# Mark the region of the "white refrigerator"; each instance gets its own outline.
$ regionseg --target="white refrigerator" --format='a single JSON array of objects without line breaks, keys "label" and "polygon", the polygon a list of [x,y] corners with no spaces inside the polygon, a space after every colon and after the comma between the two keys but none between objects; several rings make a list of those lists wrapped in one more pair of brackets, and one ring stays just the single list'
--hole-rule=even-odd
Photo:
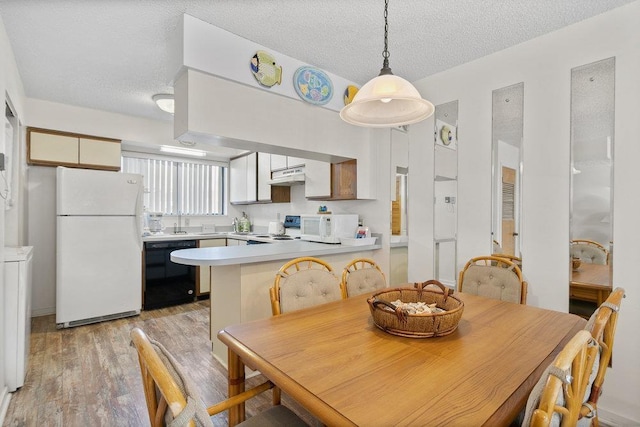
[{"label": "white refrigerator", "polygon": [[143,175],[104,171],[57,167],[56,288],[56,321],[58,328],[71,327],[139,314],[142,306],[142,236],[141,224]]}]

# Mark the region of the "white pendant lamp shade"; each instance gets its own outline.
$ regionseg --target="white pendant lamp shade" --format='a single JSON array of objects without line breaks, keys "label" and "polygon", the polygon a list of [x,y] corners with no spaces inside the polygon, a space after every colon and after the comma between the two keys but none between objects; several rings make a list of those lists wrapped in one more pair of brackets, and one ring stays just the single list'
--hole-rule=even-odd
[{"label": "white pendant lamp shade", "polygon": [[408,81],[392,74],[381,74],[368,82],[359,90],[353,100],[340,111],[340,117],[345,121],[354,125],[369,127],[392,127],[411,124],[421,121],[431,116],[435,110],[433,104],[422,98],[416,88]]},{"label": "white pendant lamp shade", "polygon": [[356,94],[353,100],[340,110],[340,116],[344,121],[354,125],[378,128],[403,126],[421,121],[432,115],[434,111],[433,104],[422,98],[416,88],[408,81],[400,77],[393,75],[389,66],[388,33],[388,6],[389,0],[385,0],[384,15],[384,49],[382,53],[383,61],[383,66],[378,76],[366,83]]}]

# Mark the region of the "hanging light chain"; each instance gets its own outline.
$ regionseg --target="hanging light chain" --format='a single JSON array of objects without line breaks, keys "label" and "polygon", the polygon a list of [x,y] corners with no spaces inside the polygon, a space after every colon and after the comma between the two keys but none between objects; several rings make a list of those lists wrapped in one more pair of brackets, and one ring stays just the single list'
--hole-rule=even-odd
[{"label": "hanging light chain", "polygon": [[389,0],[385,0],[384,17],[385,22],[384,31],[384,49],[382,53],[383,59],[383,67],[380,72],[380,75],[385,74],[392,74],[392,73],[389,67],[389,58],[390,54],[388,50],[388,6]]}]

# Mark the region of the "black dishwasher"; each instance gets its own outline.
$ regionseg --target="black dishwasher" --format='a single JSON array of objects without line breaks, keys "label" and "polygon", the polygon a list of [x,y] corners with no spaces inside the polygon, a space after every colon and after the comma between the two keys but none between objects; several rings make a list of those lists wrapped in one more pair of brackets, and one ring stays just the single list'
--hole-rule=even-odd
[{"label": "black dishwasher", "polygon": [[197,246],[195,240],[181,240],[179,241],[167,241],[145,242],[145,285],[143,306],[145,310],[155,309],[194,301],[196,297],[195,290],[196,279],[195,278],[196,267],[171,262],[170,255],[173,250],[193,248]]}]

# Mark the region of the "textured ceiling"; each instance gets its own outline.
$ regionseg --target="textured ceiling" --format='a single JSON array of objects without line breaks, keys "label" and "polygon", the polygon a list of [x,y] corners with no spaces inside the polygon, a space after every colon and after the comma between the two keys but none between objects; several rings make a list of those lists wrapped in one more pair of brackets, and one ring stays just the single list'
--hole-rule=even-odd
[{"label": "textured ceiling", "polygon": [[[174,91],[170,85],[175,70],[168,69],[170,40],[182,14],[186,13],[267,47],[361,84],[377,74],[382,65],[383,31],[383,0],[102,0],[0,0],[0,15],[5,25],[28,97],[161,120],[171,120],[171,116],[157,109],[151,99],[153,94]],[[389,8],[389,38],[390,64],[394,73],[413,81],[519,43],[630,2],[631,0],[482,0],[391,0]]]}]

